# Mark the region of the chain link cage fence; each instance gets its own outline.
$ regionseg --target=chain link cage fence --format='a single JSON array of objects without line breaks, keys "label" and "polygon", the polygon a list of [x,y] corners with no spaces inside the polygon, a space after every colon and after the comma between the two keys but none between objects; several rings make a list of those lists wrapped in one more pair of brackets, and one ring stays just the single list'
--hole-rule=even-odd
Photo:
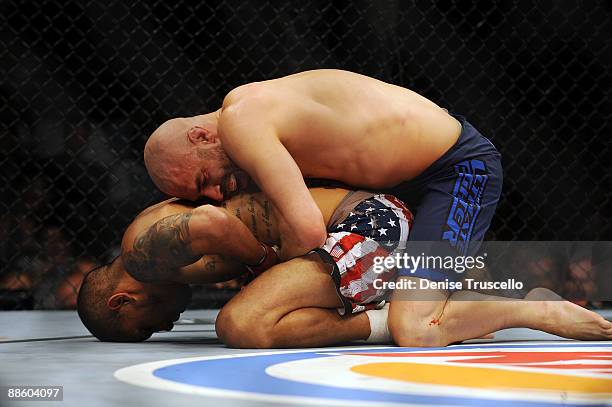
[{"label": "chain link cage fence", "polygon": [[[124,229],[135,215],[145,207],[163,198],[148,178],[142,160],[143,143],[154,128],[169,117],[201,113],[218,108],[226,92],[239,85],[315,68],[339,68],[355,71],[416,90],[447,109],[463,114],[494,142],[503,155],[505,182],[502,198],[488,238],[500,240],[612,240],[612,95],[612,46],[612,4],[608,1],[499,0],[381,1],[343,0],[266,1],[222,0],[164,2],[4,0],[0,3],[0,206],[1,307],[5,309],[49,309],[72,308],[83,273],[115,255]],[[231,286],[201,288],[194,306],[219,306],[232,294]]]}]

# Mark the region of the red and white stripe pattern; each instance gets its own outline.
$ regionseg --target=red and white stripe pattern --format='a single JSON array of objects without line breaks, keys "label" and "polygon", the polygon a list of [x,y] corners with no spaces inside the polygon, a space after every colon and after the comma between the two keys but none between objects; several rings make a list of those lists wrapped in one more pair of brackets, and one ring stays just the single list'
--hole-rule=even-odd
[{"label": "red and white stripe pattern", "polygon": [[[379,257],[383,258],[394,255],[395,251],[403,249],[407,241],[413,217],[407,207],[398,199],[390,195],[377,195],[365,202],[374,200],[384,205],[374,205],[377,209],[368,206],[367,211],[359,212],[359,205],[351,216],[347,217],[347,224],[351,222],[356,225],[355,232],[338,231],[329,233],[323,248],[331,255],[337,265],[340,276],[340,284],[339,291],[341,295],[350,301],[353,313],[382,306],[384,302],[385,290],[374,288],[374,280],[390,281],[395,279],[397,274],[396,270],[387,270],[382,273],[374,272],[374,258]],[[376,218],[380,221],[383,215],[387,220],[393,220],[394,226],[387,226],[388,229],[395,228],[392,234],[389,229],[389,235],[399,236],[399,244],[387,245],[382,241],[374,239],[370,236],[376,236],[372,231],[367,221]],[[344,314],[344,309],[339,309],[340,314]],[[381,215],[378,211],[385,211]]]}]

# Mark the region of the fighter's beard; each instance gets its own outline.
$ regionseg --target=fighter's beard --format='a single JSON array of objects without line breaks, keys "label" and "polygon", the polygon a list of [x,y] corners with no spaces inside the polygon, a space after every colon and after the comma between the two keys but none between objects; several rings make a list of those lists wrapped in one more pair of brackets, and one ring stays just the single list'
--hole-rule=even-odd
[{"label": "fighter's beard", "polygon": [[[225,174],[222,179],[221,187],[221,191],[223,195],[223,199],[226,200],[239,193],[248,186],[249,182],[248,176],[242,170],[235,166],[232,163],[229,167],[224,168]],[[235,191],[229,191],[229,185],[232,175],[234,176],[235,180]],[[247,182],[243,182],[246,178]]]}]

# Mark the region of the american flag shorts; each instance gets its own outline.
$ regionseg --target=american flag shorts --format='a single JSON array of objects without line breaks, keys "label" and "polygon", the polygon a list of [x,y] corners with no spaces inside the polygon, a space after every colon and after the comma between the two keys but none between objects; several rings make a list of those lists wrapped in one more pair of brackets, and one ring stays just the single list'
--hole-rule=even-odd
[{"label": "american flag shorts", "polygon": [[359,312],[384,306],[387,290],[374,288],[374,280],[394,281],[398,272],[394,269],[376,272],[373,267],[376,256],[383,258],[394,255],[398,251],[404,249],[406,244],[413,219],[413,215],[402,201],[391,195],[379,194],[363,200],[345,218],[330,229],[325,244],[319,249],[315,250],[325,262],[333,265],[332,277],[344,306],[338,309],[340,315]]}]

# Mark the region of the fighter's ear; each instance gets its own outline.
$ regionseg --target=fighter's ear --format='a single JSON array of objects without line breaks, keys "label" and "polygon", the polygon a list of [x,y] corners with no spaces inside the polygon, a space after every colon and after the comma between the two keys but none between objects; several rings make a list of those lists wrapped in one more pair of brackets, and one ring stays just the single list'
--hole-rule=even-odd
[{"label": "fighter's ear", "polygon": [[214,138],[210,130],[199,126],[193,126],[188,130],[187,135],[190,142],[194,144],[205,142],[203,143],[209,143],[214,141]]},{"label": "fighter's ear", "polygon": [[126,293],[117,293],[113,295],[107,300],[107,305],[111,310],[116,311],[120,310],[122,306],[126,305],[134,300]]}]

